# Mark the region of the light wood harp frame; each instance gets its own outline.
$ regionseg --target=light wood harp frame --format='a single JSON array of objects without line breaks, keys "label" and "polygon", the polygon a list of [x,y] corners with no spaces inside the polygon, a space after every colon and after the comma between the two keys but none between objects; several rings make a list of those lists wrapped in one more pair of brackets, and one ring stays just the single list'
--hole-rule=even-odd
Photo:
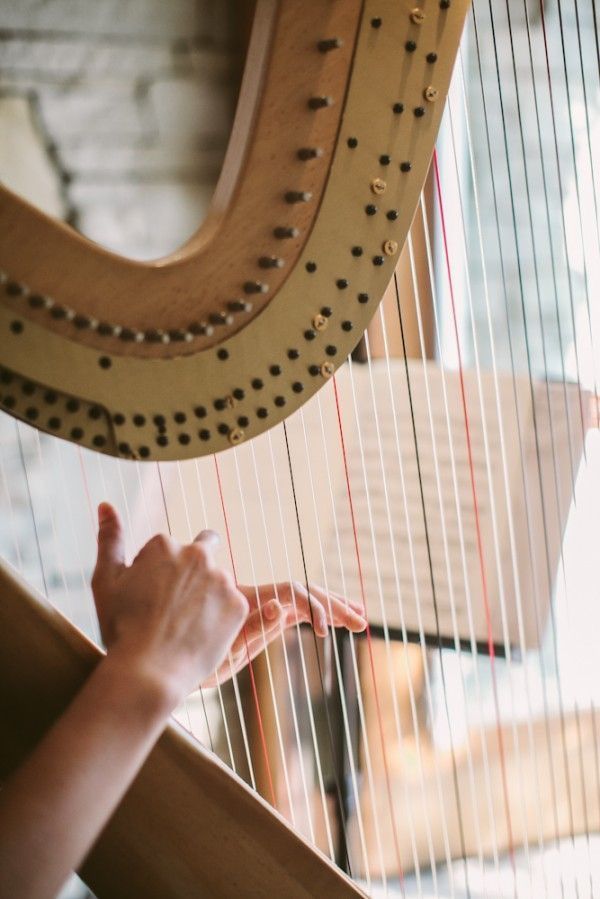
[{"label": "light wood harp frame", "polygon": [[180,459],[216,452],[259,434],[288,416],[334,374],[363,333],[390,279],[411,222],[430,161],[468,6],[467,0],[428,0],[417,6],[404,0],[319,0],[301,5],[290,0],[259,0],[237,110],[223,170],[206,220],[194,237],[176,253],[155,262],[140,263],[112,254],[0,187],[0,404],[13,415],[58,436],[118,457],[155,460]]}]

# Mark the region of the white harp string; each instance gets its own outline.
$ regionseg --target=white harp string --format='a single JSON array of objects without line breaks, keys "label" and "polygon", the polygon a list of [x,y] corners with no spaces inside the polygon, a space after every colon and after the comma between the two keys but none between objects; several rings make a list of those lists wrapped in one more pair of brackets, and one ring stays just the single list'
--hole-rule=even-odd
[{"label": "white harp string", "polygon": [[[494,15],[490,5],[490,16],[501,118],[503,143],[508,185],[508,193],[513,225],[512,233],[518,277],[518,292],[521,308],[527,370],[532,401],[532,414],[538,477],[543,523],[543,541],[546,563],[546,572],[549,585],[553,582],[548,536],[547,505],[543,482],[540,441],[534,395],[530,337],[527,318],[522,255],[522,231],[517,228],[516,205],[513,183],[513,166],[507,139],[507,130],[498,57],[498,51],[494,28]],[[569,769],[564,706],[558,656],[556,621],[554,607],[552,602],[549,607],[551,635],[554,667],[557,674],[556,681],[559,714],[562,763],[566,789],[572,850],[574,855],[575,845],[573,801]],[[572,295],[571,288],[569,290],[575,347],[577,374],[579,378],[579,364],[577,348]],[[552,766],[552,774],[555,821],[558,821],[556,785]],[[542,670],[543,690],[546,695],[546,681],[543,654],[539,653]],[[548,382],[547,363],[544,350],[544,375],[547,387]],[[559,170],[559,189],[562,211],[564,201]],[[567,254],[566,258],[569,286],[571,283],[571,273]],[[575,891],[579,894],[577,878],[574,873]],[[548,737],[549,749],[552,757],[552,744]],[[556,822],[556,836],[559,840],[559,828]],[[553,430],[551,422],[550,433],[553,442]],[[510,325],[507,311],[507,330]]]}]

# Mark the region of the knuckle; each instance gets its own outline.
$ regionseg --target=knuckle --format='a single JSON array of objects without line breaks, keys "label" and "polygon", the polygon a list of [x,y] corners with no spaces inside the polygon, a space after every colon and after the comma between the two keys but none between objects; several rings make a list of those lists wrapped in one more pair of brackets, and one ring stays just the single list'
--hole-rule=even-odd
[{"label": "knuckle", "polygon": [[226,571],[220,569],[215,572],[213,576],[216,587],[225,592],[234,590],[234,584],[232,576]]},{"label": "knuckle", "polygon": [[244,619],[247,615],[249,611],[249,604],[245,596],[236,590],[232,594],[230,602],[231,602],[232,609],[240,619]]},{"label": "knuckle", "polygon": [[92,574],[91,581],[91,585],[93,591],[97,590],[101,586],[102,580],[102,571],[97,566],[94,570]]},{"label": "knuckle", "polygon": [[182,552],[187,561],[198,566],[205,566],[208,561],[208,554],[206,548],[200,544],[194,543],[183,548]]}]

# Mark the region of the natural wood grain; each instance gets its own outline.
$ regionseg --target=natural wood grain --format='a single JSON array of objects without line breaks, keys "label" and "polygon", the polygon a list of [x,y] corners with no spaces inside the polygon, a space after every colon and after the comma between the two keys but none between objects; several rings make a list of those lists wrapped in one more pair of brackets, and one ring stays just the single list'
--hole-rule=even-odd
[{"label": "natural wood grain", "polygon": [[[359,896],[363,893],[289,827],[286,823],[224,766],[175,725],[169,725],[85,863],[80,875],[100,899],[188,899],[192,896],[227,897],[234,895],[269,897]],[[100,657],[100,651],[28,587],[6,564],[0,561],[0,719],[3,725],[0,746],[0,775],[5,778],[66,705]]]},{"label": "natural wood grain", "polygon": [[[281,39],[264,40],[272,67],[289,33],[299,31],[299,55],[289,54],[279,84],[293,84],[294,93],[279,91],[278,111],[283,104],[283,122],[268,109],[266,86],[254,115],[251,103],[240,102],[240,115],[264,153],[260,166],[232,142],[231,159],[241,159],[247,178],[267,173],[262,193],[254,191],[239,234],[227,220],[241,204],[242,190],[226,161],[214,208],[224,214],[207,220],[204,238],[211,232],[211,221],[224,223],[237,290],[222,296],[224,303],[240,296],[238,288],[247,280],[245,251],[251,246],[252,260],[271,252],[260,236],[272,241],[272,229],[284,212],[296,215],[299,208],[318,206],[299,255],[286,259],[283,269],[259,271],[285,273],[266,295],[253,293],[254,311],[237,313],[247,323],[232,334],[218,324],[219,348],[209,348],[191,333],[154,333],[156,352],[169,358],[145,358],[148,333],[131,329],[93,347],[79,334],[75,316],[64,334],[30,317],[30,292],[50,294],[62,284],[74,317],[79,289],[94,294],[98,319],[112,306],[128,315],[142,303],[144,316],[156,307],[167,318],[186,305],[190,295],[207,295],[210,283],[226,284],[231,268],[222,265],[215,281],[212,252],[208,263],[165,287],[175,268],[181,275],[196,251],[191,244],[170,260],[148,266],[119,259],[71,236],[69,230],[28,214],[25,207],[6,193],[0,220],[0,279],[9,279],[0,296],[0,360],[14,383],[10,390],[0,386],[0,401],[17,417],[35,419],[36,427],[117,456],[154,459],[188,458],[219,451],[253,437],[287,417],[317,391],[352,350],[383,296],[414,214],[431,158],[469,1],[456,0],[447,8],[434,4],[420,25],[414,21],[409,0],[365,0],[359,17],[355,0],[333,4],[324,1],[303,7],[288,2],[278,5],[274,21],[282,28]],[[336,120],[334,139],[321,158],[299,163],[297,149],[317,145],[319,122]],[[309,203],[287,204],[272,186],[285,175],[286,189],[305,190],[312,176],[327,174]],[[309,97],[329,93],[329,78],[340,78],[332,107],[307,111]],[[351,32],[341,48],[322,54],[317,41],[342,35]],[[109,282],[120,269],[135,272],[134,282],[120,281],[113,296]],[[436,54],[435,63],[428,63],[425,53],[406,50],[416,41]],[[99,336],[98,321],[80,320],[83,334]],[[19,377],[40,386],[33,397],[23,392]],[[429,85],[437,89],[437,101],[424,99]],[[329,311],[324,326],[314,326],[324,307]],[[50,388],[56,405],[49,411],[44,397]],[[411,170],[402,170],[398,160],[411,159]],[[260,240],[247,241],[258,227]],[[356,42],[352,38],[352,22],[358,29]],[[394,111],[401,97],[403,114]]]},{"label": "natural wood grain", "polygon": [[[226,310],[228,301],[244,296],[243,283],[258,280],[268,283],[269,293],[251,295],[252,312],[235,314],[233,324],[216,326],[213,335],[195,339],[194,350],[214,345],[242,328],[270,302],[297,260],[317,214],[340,121],[362,3],[358,0],[301,4],[260,0],[257,6],[236,115],[223,168],[205,221],[187,244],[167,258],[148,264],[127,259],[103,249],[0,187],[0,266],[24,283],[84,315],[137,330],[188,328],[190,322],[207,320],[211,312]],[[128,344],[90,329],[76,330],[68,320],[52,318],[45,309],[24,308],[25,316],[47,328],[104,352],[149,357],[168,357],[182,352],[181,344],[148,343]],[[308,108],[309,97],[327,95],[336,99],[331,108],[315,111]],[[344,44],[332,53],[320,53],[316,45],[321,38],[338,37]],[[294,226],[299,234],[293,240],[278,241],[273,234],[275,226]],[[284,261],[283,268],[263,270],[257,264],[260,256],[280,256]],[[289,205],[284,198],[288,191],[310,192],[311,202]],[[323,152],[319,159],[302,161],[296,156],[299,147],[317,147]]]}]

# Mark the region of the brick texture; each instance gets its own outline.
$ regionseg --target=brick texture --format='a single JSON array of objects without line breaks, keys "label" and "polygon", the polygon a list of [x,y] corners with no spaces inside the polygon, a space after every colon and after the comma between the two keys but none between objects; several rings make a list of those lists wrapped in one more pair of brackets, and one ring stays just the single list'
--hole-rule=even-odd
[{"label": "brick texture", "polygon": [[204,0],[100,0],[92,5],[66,0],[28,0],[3,5],[0,32],[0,93],[26,98],[61,181],[70,220],[90,237],[116,251],[135,258],[154,258],[172,251],[198,227],[204,215],[219,172],[231,124],[239,62],[234,42],[233,3]]}]

